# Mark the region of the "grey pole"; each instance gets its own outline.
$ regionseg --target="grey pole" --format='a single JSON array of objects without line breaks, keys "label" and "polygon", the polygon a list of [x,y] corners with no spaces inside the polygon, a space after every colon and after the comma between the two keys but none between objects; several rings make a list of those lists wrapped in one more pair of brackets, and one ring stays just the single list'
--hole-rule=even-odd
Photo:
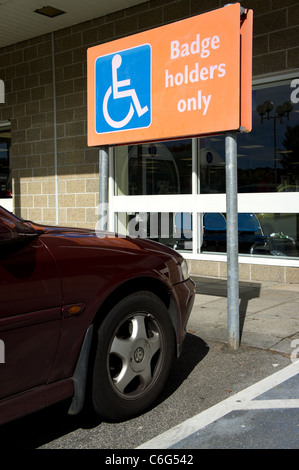
[{"label": "grey pole", "polygon": [[237,195],[237,132],[233,132],[225,134],[226,177],[226,194],[227,228],[227,296],[228,318],[228,344],[233,349],[238,349],[240,340],[239,299],[239,281],[238,258],[238,218]]},{"label": "grey pole", "polygon": [[98,226],[100,230],[108,230],[108,193],[109,161],[109,146],[101,146],[99,152],[99,222]]}]

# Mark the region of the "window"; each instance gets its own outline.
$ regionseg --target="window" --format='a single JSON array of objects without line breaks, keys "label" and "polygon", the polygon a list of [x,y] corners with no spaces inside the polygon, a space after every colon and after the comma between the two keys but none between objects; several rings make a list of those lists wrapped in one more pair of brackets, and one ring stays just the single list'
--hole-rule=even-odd
[{"label": "window", "polygon": [[[289,213],[238,213],[238,232],[239,254],[243,254],[263,256],[298,257],[299,255],[298,233],[299,223],[299,214]],[[220,213],[205,213],[203,216],[203,243],[201,249],[202,252],[226,252],[226,214]]]},{"label": "window", "polygon": [[[124,198],[114,198],[115,229],[121,232],[153,239],[193,255],[216,253],[226,253],[226,196],[225,139],[222,134],[175,141],[116,147],[114,165],[116,187],[115,194]],[[251,133],[238,135],[237,160],[238,169],[239,255],[255,257],[299,258],[299,104],[290,98],[295,95],[290,80],[257,84],[253,91],[253,127]]]},{"label": "window", "polygon": [[4,123],[2,127],[0,122],[0,198],[12,198],[12,182],[11,178],[10,157],[10,145],[11,139],[10,126]]},{"label": "window", "polygon": [[[293,89],[290,87],[291,81],[287,80],[282,82],[257,86],[253,92],[253,127],[251,133],[238,135],[238,193],[283,192],[299,192],[299,103],[291,103],[291,94]],[[225,193],[225,149],[223,136],[214,136],[199,139],[200,190],[201,194]]]},{"label": "window", "polygon": [[151,195],[170,194],[174,195],[181,194],[190,194],[192,190],[191,180],[192,172],[192,140],[182,140],[162,143],[154,143],[118,148],[115,162],[118,185],[117,194],[136,195]]},{"label": "window", "polygon": [[198,189],[201,194],[216,194],[220,193],[224,194],[226,192],[225,173],[225,145],[223,136],[219,135],[220,136],[203,137],[199,139],[198,163],[199,173],[199,180]]},{"label": "window", "polygon": [[239,192],[262,192],[299,191],[299,105],[290,101],[292,89],[289,81],[258,87],[253,91],[253,131],[247,135],[241,135],[238,144],[238,176]]}]

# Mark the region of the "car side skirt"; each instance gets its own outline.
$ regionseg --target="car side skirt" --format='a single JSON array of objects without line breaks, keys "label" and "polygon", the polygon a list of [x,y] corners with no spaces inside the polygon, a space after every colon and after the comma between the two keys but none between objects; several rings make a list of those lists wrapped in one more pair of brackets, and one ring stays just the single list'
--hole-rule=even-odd
[{"label": "car side skirt", "polygon": [[74,382],[72,378],[68,378],[45,386],[41,386],[6,399],[1,400],[0,405],[0,425],[31,413],[42,409],[71,397],[74,395]]}]

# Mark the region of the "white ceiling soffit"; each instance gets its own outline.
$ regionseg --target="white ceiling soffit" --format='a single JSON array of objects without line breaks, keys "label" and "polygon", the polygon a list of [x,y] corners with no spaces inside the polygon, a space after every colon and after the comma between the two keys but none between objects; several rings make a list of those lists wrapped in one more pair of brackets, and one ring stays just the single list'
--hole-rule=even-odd
[{"label": "white ceiling soffit", "polygon": [[[0,48],[12,44],[16,43],[54,31],[96,18],[139,4],[143,3],[148,0],[0,0]],[[46,6],[50,6],[66,12],[59,16],[52,18],[36,13],[35,10]]]}]

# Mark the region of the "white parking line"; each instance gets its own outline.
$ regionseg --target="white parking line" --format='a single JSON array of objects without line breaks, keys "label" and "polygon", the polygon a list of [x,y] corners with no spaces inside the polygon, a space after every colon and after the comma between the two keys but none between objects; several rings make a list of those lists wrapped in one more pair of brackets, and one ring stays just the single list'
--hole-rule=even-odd
[{"label": "white parking line", "polygon": [[299,408],[299,399],[276,399],[274,400],[257,400],[244,403],[240,406],[234,407],[234,409],[242,410],[267,409],[278,409],[276,408],[284,409]]},{"label": "white parking line", "polygon": [[217,404],[154,438],[138,447],[138,449],[166,449],[192,434],[224,416],[228,413],[235,410],[270,408],[295,408],[299,407],[299,400],[257,400],[253,402],[255,398],[299,373],[299,359],[290,365],[253,385]]}]

